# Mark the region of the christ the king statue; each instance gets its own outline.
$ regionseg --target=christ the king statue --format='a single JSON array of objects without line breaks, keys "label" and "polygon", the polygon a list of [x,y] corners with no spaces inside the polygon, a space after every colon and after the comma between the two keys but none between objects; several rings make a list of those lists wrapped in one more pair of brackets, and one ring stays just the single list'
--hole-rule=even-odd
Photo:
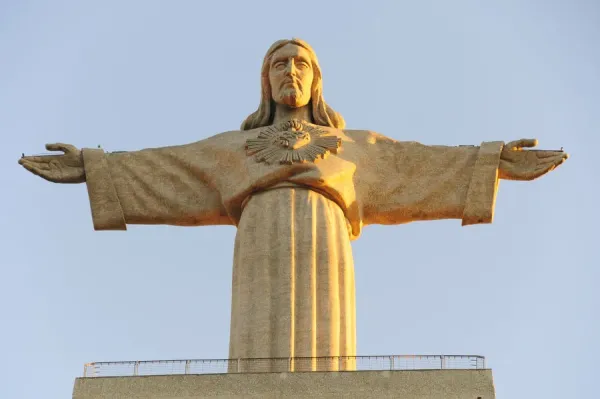
[{"label": "christ the king statue", "polygon": [[[400,142],[371,131],[345,129],[344,119],[323,100],[322,74],[314,51],[305,41],[296,39],[276,41],[267,52],[261,69],[261,99],[258,109],[244,120],[240,130],[225,132],[191,144],[126,152],[105,153],[102,149],[80,149],[68,144],[47,144],[48,151],[63,151],[63,155],[23,156],[18,162],[29,171],[54,183],[86,183],[95,230],[125,230],[127,224],[163,224],[183,226],[232,225],[237,227],[234,251],[229,359],[355,356],[356,336],[354,268],[350,241],[359,237],[363,226],[371,224],[395,224],[438,219],[461,219],[464,225],[492,222],[499,179],[532,180],[549,172],[568,159],[565,152],[523,150],[536,145],[536,139],[526,139],[510,142],[485,142],[478,146],[429,146],[414,142]],[[338,370],[338,362],[332,362],[326,369]],[[342,368],[353,369],[350,361]]]}]

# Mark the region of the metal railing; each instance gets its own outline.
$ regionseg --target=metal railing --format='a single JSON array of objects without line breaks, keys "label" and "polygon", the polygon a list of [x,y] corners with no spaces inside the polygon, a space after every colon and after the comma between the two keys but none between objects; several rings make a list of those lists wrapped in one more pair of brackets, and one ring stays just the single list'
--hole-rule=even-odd
[{"label": "metal railing", "polygon": [[324,371],[360,371],[393,370],[424,370],[447,369],[485,369],[485,358],[477,355],[388,355],[384,356],[321,357],[309,358],[217,359],[210,360],[195,359],[181,360],[131,361],[107,362],[97,362],[85,364],[83,377],[134,376],[192,374],[256,373],[265,372]]}]

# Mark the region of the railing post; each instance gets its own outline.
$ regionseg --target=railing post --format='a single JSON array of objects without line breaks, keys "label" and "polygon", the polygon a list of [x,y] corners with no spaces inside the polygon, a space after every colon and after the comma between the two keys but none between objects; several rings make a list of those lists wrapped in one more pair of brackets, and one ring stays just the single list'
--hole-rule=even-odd
[{"label": "railing post", "polygon": [[390,370],[394,370],[394,356],[390,356]]},{"label": "railing post", "polygon": [[88,364],[85,364],[84,367],[84,371],[83,376],[84,378],[87,377],[87,370]]},{"label": "railing post", "polygon": [[293,362],[292,357],[289,357],[288,360],[288,372],[293,372]]},{"label": "railing post", "polygon": [[189,360],[188,359],[185,363],[185,369],[184,373],[187,374],[189,374],[190,366],[191,361]]},{"label": "railing post", "polygon": [[445,369],[445,356],[443,355],[442,354],[440,359],[441,363],[441,369]]},{"label": "railing post", "polygon": [[134,365],[134,376],[137,376],[139,371],[139,361],[136,361]]},{"label": "railing post", "polygon": [[237,373],[240,373],[241,359],[239,358],[237,358],[237,365],[236,367]]}]

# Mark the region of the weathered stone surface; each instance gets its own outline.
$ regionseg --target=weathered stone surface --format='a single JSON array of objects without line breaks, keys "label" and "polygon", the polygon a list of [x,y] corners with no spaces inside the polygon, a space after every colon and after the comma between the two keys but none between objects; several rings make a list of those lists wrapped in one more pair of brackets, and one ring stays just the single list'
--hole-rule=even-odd
[{"label": "weathered stone surface", "polygon": [[366,399],[494,399],[495,395],[491,370],[426,370],[421,371],[375,371],[341,372],[277,373],[158,376],[85,378],[76,379],[73,399],[202,399],[206,398],[215,399],[337,399],[359,398]]}]

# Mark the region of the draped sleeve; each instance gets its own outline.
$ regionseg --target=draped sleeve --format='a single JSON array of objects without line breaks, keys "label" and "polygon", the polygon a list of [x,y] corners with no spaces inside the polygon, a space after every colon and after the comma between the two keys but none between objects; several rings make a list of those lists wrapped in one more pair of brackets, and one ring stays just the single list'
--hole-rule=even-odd
[{"label": "draped sleeve", "polygon": [[441,219],[462,219],[462,224],[467,225],[492,222],[498,183],[498,168],[503,142],[487,142],[479,146],[429,146],[414,142],[399,142],[380,135],[372,135],[369,139],[364,160],[358,169],[357,184],[363,224],[397,224],[418,221]]},{"label": "draped sleeve", "polygon": [[210,151],[205,150],[201,143],[128,152],[106,153],[100,149],[83,149],[83,158],[94,229],[99,230],[126,230],[126,224],[163,224],[185,226],[216,225],[232,224],[222,203],[220,194],[213,186],[214,161]]}]

